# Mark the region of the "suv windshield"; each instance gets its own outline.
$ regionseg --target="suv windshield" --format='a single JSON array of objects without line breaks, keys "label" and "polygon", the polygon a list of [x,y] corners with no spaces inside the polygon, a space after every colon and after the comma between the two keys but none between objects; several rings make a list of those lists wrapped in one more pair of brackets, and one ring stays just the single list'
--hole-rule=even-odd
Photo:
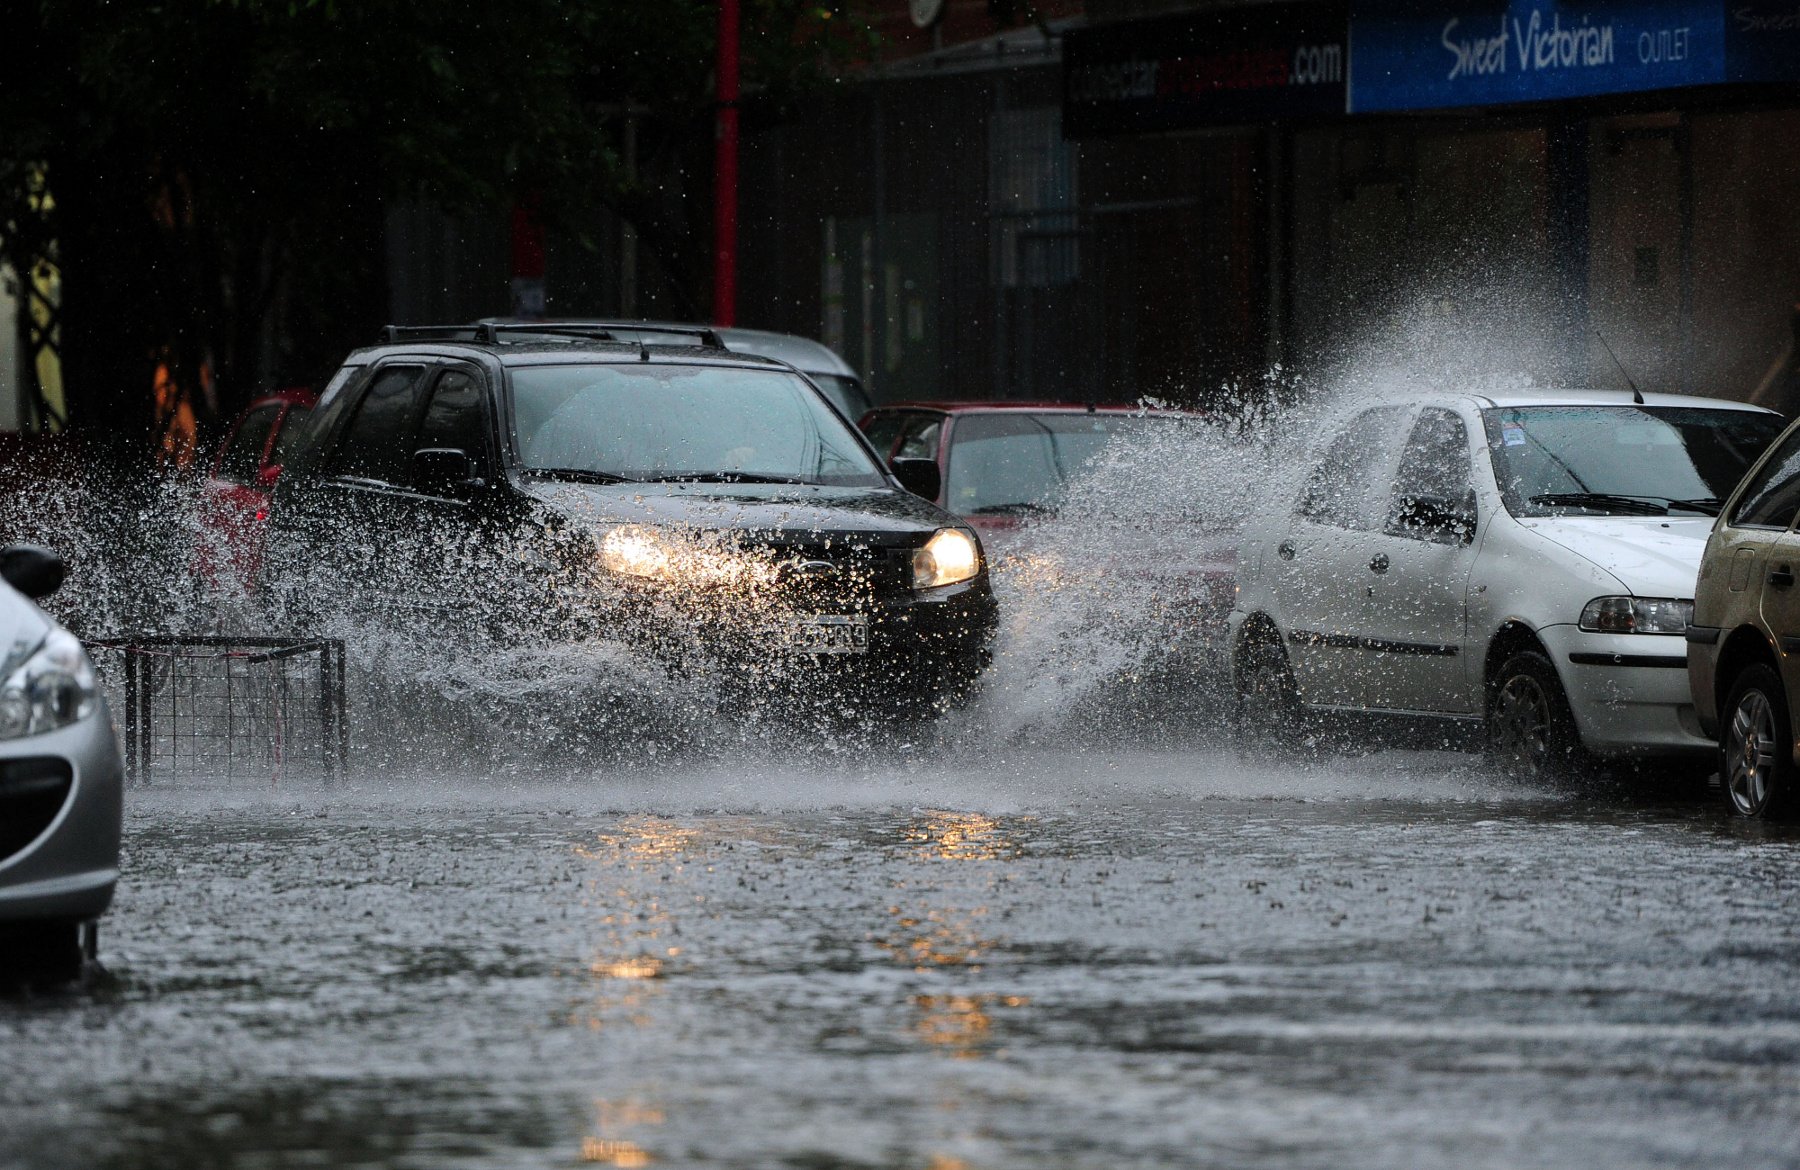
[{"label": "suv windshield", "polygon": [[1123,413],[1033,413],[1009,411],[968,414],[955,422],[948,459],[946,506],[957,514],[972,515],[1055,510],[1061,504],[1070,480],[1116,436],[1143,433],[1146,428],[1183,420],[1176,416],[1146,416]]},{"label": "suv windshield", "polygon": [[1486,435],[1503,501],[1515,517],[1577,514],[1662,515],[1679,511],[1713,515],[1747,470],[1784,426],[1779,416],[1743,410],[1622,405],[1618,406],[1545,406],[1493,408],[1483,411]]},{"label": "suv windshield", "polygon": [[523,470],[614,480],[682,480],[804,483],[843,486],[886,487],[887,481],[854,433],[802,380],[786,372],[668,364],[521,366],[511,370],[512,405],[520,464]]}]

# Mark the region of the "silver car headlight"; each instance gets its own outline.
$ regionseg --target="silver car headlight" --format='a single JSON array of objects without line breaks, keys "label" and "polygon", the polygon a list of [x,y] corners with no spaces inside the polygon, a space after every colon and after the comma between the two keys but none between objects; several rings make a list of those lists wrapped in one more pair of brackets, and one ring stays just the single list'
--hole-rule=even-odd
[{"label": "silver car headlight", "polygon": [[945,528],[937,531],[923,547],[915,551],[913,557],[913,580],[915,588],[926,588],[950,585],[971,579],[977,575],[981,566],[980,548],[973,535],[963,529]]},{"label": "silver car headlight", "polygon": [[1586,632],[1671,635],[1683,634],[1693,618],[1693,599],[1641,598],[1622,596],[1593,598],[1584,608],[1579,619],[1579,628]]},{"label": "silver car headlight", "polygon": [[0,684],[0,741],[47,733],[74,724],[94,714],[98,707],[97,683],[93,667],[78,639],[59,627],[50,632],[41,647]]}]

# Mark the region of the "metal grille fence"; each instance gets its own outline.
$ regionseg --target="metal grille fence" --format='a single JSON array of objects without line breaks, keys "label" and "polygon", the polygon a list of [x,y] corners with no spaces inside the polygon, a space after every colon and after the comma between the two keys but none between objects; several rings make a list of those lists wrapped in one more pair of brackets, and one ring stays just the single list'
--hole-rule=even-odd
[{"label": "metal grille fence", "polygon": [[312,775],[330,783],[342,774],[347,760],[343,642],[335,639],[141,636],[88,641],[114,710],[123,714],[127,777],[139,783],[179,779],[281,779],[285,776]]}]

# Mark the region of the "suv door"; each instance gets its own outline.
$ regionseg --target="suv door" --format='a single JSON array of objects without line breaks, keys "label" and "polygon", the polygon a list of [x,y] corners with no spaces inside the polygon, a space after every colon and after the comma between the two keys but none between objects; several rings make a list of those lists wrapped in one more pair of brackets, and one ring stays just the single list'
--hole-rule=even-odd
[{"label": "suv door", "polygon": [[[1418,415],[1403,450],[1386,504],[1382,528],[1368,534],[1362,566],[1360,618],[1356,630],[1370,705],[1386,709],[1463,714],[1475,710],[1466,672],[1466,590],[1479,547],[1474,538],[1478,530],[1469,430],[1455,411],[1427,406]],[[1467,525],[1427,523],[1451,513],[1467,519]]]},{"label": "suv door", "polygon": [[1273,546],[1262,553],[1273,614],[1287,641],[1290,663],[1304,703],[1326,706],[1363,706],[1369,687],[1353,631],[1361,616],[1359,598],[1366,583],[1369,535],[1380,527],[1400,433],[1409,408],[1389,406],[1366,409],[1353,417],[1325,447],[1309,475],[1287,523],[1273,533]]},{"label": "suv door", "polygon": [[[433,372],[415,434],[408,444],[412,452],[403,493],[394,497],[397,514],[403,516],[410,556],[420,597],[451,605],[482,586],[470,569],[490,561],[494,538],[490,504],[496,500],[497,464],[493,447],[492,402],[479,369],[455,364]],[[468,459],[466,478],[446,478],[419,457],[426,452],[461,451]],[[441,607],[422,599],[427,608]]]},{"label": "suv door", "polygon": [[426,362],[401,360],[376,367],[320,462],[299,532],[307,568],[333,579],[320,585],[334,595],[389,609],[404,590],[411,565],[399,546],[402,535],[409,532],[405,497],[410,491],[412,445],[428,369]]}]

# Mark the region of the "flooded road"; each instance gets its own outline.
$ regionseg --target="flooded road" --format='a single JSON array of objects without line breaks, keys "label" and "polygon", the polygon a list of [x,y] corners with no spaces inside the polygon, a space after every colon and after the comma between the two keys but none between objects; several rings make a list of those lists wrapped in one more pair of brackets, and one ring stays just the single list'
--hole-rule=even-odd
[{"label": "flooded road", "polygon": [[362,779],[348,788],[133,789],[122,892],[101,933],[109,978],[88,991],[0,1005],[0,1167],[426,1166],[1017,1167],[1098,1165],[1260,1167],[1791,1165],[1800,1146],[1800,834],[1731,822],[1714,802],[1520,789],[1483,775],[1466,755],[1396,752],[1261,771],[1227,750],[1019,751],[971,759],[930,753],[878,767],[856,758],[695,766],[571,781]]}]

